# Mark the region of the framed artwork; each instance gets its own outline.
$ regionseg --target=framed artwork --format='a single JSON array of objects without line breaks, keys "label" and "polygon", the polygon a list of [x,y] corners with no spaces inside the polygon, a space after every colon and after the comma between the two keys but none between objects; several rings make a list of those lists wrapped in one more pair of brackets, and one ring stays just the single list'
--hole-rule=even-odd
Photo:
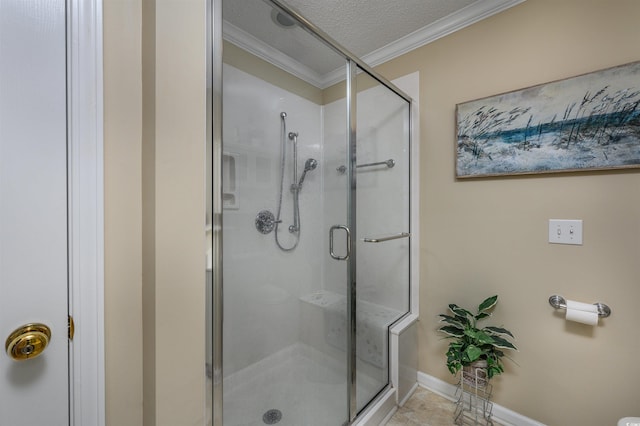
[{"label": "framed artwork", "polygon": [[457,138],[456,177],[463,178],[574,171],[640,168],[640,62],[633,63],[507,93],[458,104],[456,108],[456,130]]}]

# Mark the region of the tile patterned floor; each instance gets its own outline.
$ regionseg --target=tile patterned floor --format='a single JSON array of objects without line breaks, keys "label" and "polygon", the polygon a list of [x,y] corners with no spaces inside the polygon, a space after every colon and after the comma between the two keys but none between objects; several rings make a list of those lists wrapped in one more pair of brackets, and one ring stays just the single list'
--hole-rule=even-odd
[{"label": "tile patterned floor", "polygon": [[[455,404],[456,403],[419,386],[414,393],[405,404],[405,405],[398,410],[386,424],[386,426],[451,426],[456,424],[454,422]],[[471,416],[461,420],[465,425],[482,424],[488,424],[496,426],[503,425],[494,418],[487,422],[480,417],[477,424]]]},{"label": "tile patterned floor", "polygon": [[423,388],[418,387],[414,393],[406,403],[395,413],[386,426],[445,426],[454,425],[453,418],[455,407],[453,402]]}]

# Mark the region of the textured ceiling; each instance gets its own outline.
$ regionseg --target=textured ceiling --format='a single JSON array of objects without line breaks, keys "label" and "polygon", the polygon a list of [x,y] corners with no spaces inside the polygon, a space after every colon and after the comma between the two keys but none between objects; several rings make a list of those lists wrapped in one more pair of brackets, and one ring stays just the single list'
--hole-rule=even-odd
[{"label": "textured ceiling", "polygon": [[322,0],[290,0],[286,2],[299,11],[308,19],[330,35],[337,41],[359,57],[364,56],[467,6],[479,0]]},{"label": "textured ceiling", "polygon": [[[401,49],[413,48],[426,42],[425,38],[435,39],[519,3],[525,0],[285,0],[286,4],[331,37],[350,52],[374,65],[402,53]],[[274,23],[272,16],[274,9],[268,0],[223,0],[224,33],[225,39],[317,86],[323,87],[343,78],[340,70],[344,65],[344,59],[301,27],[282,28]]]}]

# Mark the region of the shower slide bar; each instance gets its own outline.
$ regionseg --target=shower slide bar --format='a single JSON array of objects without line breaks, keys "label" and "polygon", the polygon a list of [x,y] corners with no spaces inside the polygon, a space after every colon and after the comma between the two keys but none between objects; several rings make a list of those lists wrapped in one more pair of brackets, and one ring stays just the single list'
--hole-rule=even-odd
[{"label": "shower slide bar", "polygon": [[403,232],[398,234],[386,237],[374,238],[364,238],[363,241],[365,242],[374,243],[378,243],[397,239],[406,238],[410,237],[412,235],[409,233]]},{"label": "shower slide bar", "polygon": [[[395,162],[393,159],[389,159],[389,160],[371,163],[359,165],[356,165],[356,168],[373,167],[371,166],[385,165],[389,168],[393,168],[395,166]],[[336,168],[336,169],[340,174],[344,174],[347,170],[346,166],[343,165]]]}]

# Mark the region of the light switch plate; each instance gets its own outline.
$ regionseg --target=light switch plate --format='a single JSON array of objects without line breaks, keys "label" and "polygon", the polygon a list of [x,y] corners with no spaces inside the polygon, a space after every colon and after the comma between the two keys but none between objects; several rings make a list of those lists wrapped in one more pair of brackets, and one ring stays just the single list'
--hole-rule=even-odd
[{"label": "light switch plate", "polygon": [[582,245],[583,238],[582,231],[582,220],[570,220],[550,219],[548,232],[549,238],[549,243],[559,244]]}]

